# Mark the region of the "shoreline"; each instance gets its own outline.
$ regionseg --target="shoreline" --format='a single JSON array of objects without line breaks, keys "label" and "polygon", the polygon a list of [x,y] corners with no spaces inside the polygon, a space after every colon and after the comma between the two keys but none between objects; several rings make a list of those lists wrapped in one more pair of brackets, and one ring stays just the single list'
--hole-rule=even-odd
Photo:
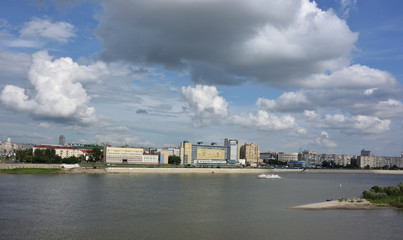
[{"label": "shoreline", "polygon": [[31,168],[54,168],[61,169],[61,174],[140,174],[213,174],[272,174],[274,173],[279,174],[283,173],[310,174],[403,174],[403,170],[375,170],[353,169],[275,169],[253,168],[176,168],[156,167],[154,168],[126,167],[89,168],[81,167],[79,165],[55,164],[8,164],[0,163],[0,169]]},{"label": "shoreline", "polygon": [[364,210],[389,209],[393,209],[396,207],[390,206],[379,206],[372,203],[365,199],[361,198],[352,198],[354,199],[349,199],[345,201],[341,201],[337,200],[323,202],[307,204],[290,207],[288,208],[290,209],[315,210]]}]

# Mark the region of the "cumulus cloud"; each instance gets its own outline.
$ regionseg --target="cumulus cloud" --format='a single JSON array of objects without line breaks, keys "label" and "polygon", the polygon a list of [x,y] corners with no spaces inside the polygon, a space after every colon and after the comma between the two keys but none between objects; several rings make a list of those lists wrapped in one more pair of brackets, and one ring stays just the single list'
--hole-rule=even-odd
[{"label": "cumulus cloud", "polygon": [[295,118],[289,115],[277,116],[279,115],[272,114],[260,109],[256,115],[249,113],[248,116],[235,115],[231,118],[233,123],[239,125],[244,126],[250,128],[256,128],[265,131],[288,131],[289,133],[300,134],[305,134],[308,132],[304,129],[298,127],[296,123]]},{"label": "cumulus cloud", "polygon": [[398,87],[400,90],[400,85],[394,77],[390,73],[358,64],[356,64],[351,66],[343,68],[339,70],[335,71],[330,74],[318,74],[310,76],[303,81],[299,82],[298,85],[305,88],[339,88],[362,89],[367,89],[371,88],[376,89],[383,89],[386,91],[394,92]]},{"label": "cumulus cloud", "polygon": [[247,1],[239,0],[226,0],[218,1],[202,0],[189,2],[176,0],[158,0],[154,1],[142,0],[134,1],[119,0],[115,1],[101,1],[105,12],[98,17],[100,22],[96,33],[103,43],[103,59],[111,61],[124,60],[139,63],[161,65],[169,69],[188,70],[193,81],[197,83],[235,85],[248,80],[270,85],[282,86],[308,76],[338,69],[349,64],[348,56],[353,48],[358,36],[350,30],[345,21],[339,18],[331,11],[324,11],[318,8],[315,2],[307,0],[272,0],[268,1],[254,0]]},{"label": "cumulus cloud", "polygon": [[214,122],[219,122],[227,117],[228,114],[227,109],[228,103],[223,97],[219,96],[216,87],[212,86],[202,85],[197,85],[194,88],[190,86],[186,87],[182,87],[182,94],[185,99],[192,110],[195,112],[195,116],[193,118],[193,126],[206,126]]},{"label": "cumulus cloud", "polygon": [[269,111],[292,112],[297,111],[301,111],[301,109],[308,109],[311,103],[307,98],[304,93],[300,92],[284,92],[279,98],[275,100],[271,100],[263,98],[259,98],[256,103],[259,108],[265,110]]},{"label": "cumulus cloud", "polygon": [[[322,129],[337,129],[344,133],[349,134],[379,134],[389,130],[391,124],[391,120],[387,119],[381,119],[377,117],[371,116],[358,115],[350,116],[346,116],[342,114],[326,114],[322,116],[313,111],[306,111],[304,115],[306,120],[315,123],[315,126]],[[327,134],[324,130],[321,134],[322,136],[326,136]]]},{"label": "cumulus cloud", "polygon": [[19,32],[21,37],[27,39],[32,39],[32,38],[36,39],[40,38],[58,42],[61,43],[67,43],[71,38],[75,37],[74,28],[72,24],[65,22],[52,22],[48,19],[44,19],[34,18],[34,19],[24,24],[23,28]]},{"label": "cumulus cloud", "polygon": [[317,137],[314,141],[317,145],[322,146],[324,146],[328,148],[333,148],[337,147],[337,143],[329,138],[329,134],[325,131],[322,131],[319,137]]},{"label": "cumulus cloud", "polygon": [[55,60],[45,51],[36,52],[32,57],[32,64],[29,71],[28,76],[30,83],[34,86],[34,90],[27,91],[20,87],[12,85],[7,85],[3,90],[0,97],[2,104],[13,111],[29,113],[35,118],[58,122],[66,122],[80,124],[87,124],[96,121],[95,108],[88,106],[90,98],[80,82],[94,80],[96,79],[98,74],[101,74],[106,71],[104,64],[97,64],[86,66],[79,65],[70,58],[60,58]]}]

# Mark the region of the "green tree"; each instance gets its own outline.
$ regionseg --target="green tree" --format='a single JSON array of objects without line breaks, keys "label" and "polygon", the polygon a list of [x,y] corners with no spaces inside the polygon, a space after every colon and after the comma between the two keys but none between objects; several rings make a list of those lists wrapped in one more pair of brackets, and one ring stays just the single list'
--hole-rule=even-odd
[{"label": "green tree", "polygon": [[176,156],[169,156],[168,159],[168,163],[171,164],[179,165],[181,162],[181,161],[180,157]]},{"label": "green tree", "polygon": [[93,147],[89,152],[88,150],[88,153],[90,157],[90,161],[92,161],[96,162],[101,160],[102,158],[102,153],[101,149],[97,146]]}]

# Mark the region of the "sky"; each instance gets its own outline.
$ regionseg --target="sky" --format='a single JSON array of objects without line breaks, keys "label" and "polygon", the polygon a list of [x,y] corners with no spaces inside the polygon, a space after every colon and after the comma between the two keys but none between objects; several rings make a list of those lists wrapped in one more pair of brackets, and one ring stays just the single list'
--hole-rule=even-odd
[{"label": "sky", "polygon": [[224,138],[234,138],[243,143],[253,143],[260,146],[261,151],[294,152],[309,150],[314,152],[358,155],[363,147],[378,156],[399,156],[403,148],[403,24],[403,2],[399,0],[378,1],[374,0],[192,0],[87,0],[5,0],[0,3],[0,141],[10,137],[13,142],[41,144],[57,144],[59,135],[65,135],[67,143],[108,143],[115,146],[127,145],[139,147],[175,147],[185,140],[195,143],[199,141],[223,143]]}]

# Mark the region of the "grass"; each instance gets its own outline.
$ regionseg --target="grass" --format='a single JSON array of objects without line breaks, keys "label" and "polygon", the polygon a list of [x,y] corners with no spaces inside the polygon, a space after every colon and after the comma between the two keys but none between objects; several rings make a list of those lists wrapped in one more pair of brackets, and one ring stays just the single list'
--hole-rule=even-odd
[{"label": "grass", "polygon": [[57,168],[16,168],[12,169],[0,169],[0,173],[13,174],[55,174],[60,173],[61,170]]},{"label": "grass", "polygon": [[382,206],[385,205],[393,205],[392,203],[401,199],[403,199],[403,196],[401,195],[397,195],[399,196],[389,196],[384,198],[378,199],[368,199],[371,203]]}]

